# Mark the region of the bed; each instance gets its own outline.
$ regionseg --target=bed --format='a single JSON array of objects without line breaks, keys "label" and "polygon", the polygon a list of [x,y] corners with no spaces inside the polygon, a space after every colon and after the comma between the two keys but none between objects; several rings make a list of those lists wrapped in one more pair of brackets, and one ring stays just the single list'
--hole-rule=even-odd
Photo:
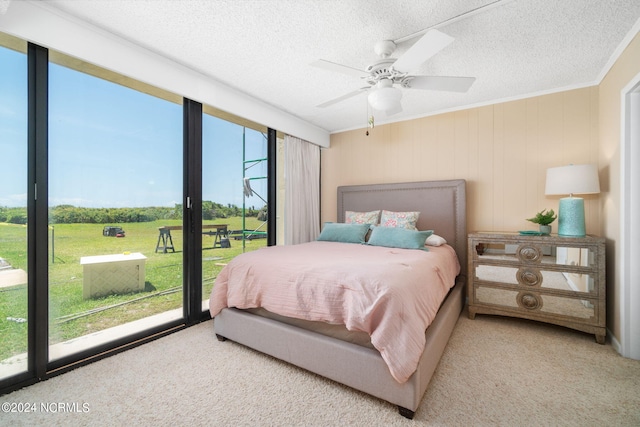
[{"label": "bed", "polygon": [[[290,318],[262,309],[239,309],[232,306],[214,310],[214,329],[219,340],[231,340],[397,405],[400,415],[412,419],[419,405],[464,305],[465,268],[461,268],[450,287],[424,334],[424,350],[418,354],[416,365],[411,374],[399,381],[397,372],[393,374],[387,359],[376,347],[362,340],[362,332],[348,332],[344,326]],[[421,212],[416,225],[419,230],[432,230],[447,241],[447,246],[454,251],[461,267],[467,265],[465,180],[445,180],[386,184],[342,186],[337,191],[337,218],[339,223],[344,223],[346,211],[363,212],[378,210]],[[209,307],[219,306],[221,302],[212,300],[216,289],[214,285]]]}]

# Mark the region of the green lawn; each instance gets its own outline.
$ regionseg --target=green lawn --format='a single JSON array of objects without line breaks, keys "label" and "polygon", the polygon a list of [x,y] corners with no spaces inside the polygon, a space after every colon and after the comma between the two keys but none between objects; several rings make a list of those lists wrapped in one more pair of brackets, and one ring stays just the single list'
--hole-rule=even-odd
[{"label": "green lawn", "polygon": [[[103,224],[56,224],[50,232],[54,232],[53,247],[50,233],[49,256],[50,344],[63,341],[182,306],[182,230],[171,231],[176,253],[154,253],[158,239],[158,226],[181,225],[180,220],[164,220],[143,223],[107,224],[121,226],[126,232],[125,238],[107,237],[102,236]],[[146,256],[145,276],[146,288],[143,292],[84,300],[82,294],[83,274],[79,259],[83,256],[120,254],[125,252],[139,252]],[[6,318],[27,319],[27,288],[25,283],[9,287],[0,287],[0,340],[3,344],[0,348],[0,360],[26,351],[27,322],[20,323]],[[231,239],[231,248],[212,248],[214,238],[203,234],[203,299],[207,299],[215,278],[225,263],[243,251],[243,241]],[[27,269],[26,248],[26,226],[0,223],[0,256],[16,268]],[[205,223],[228,224],[230,230],[240,230],[242,226],[242,217],[235,217],[222,220],[209,221]],[[245,251],[251,251],[266,245],[266,239],[245,240]],[[247,218],[247,229],[255,229],[261,223],[254,218]]]}]

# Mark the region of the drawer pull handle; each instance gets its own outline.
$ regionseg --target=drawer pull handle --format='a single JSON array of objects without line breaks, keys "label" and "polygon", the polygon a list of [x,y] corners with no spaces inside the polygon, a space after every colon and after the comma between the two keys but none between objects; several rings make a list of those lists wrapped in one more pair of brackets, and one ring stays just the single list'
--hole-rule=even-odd
[{"label": "drawer pull handle", "polygon": [[543,279],[543,277],[539,270],[526,268],[520,268],[516,274],[516,278],[519,284],[528,286],[537,287],[541,286]]},{"label": "drawer pull handle", "polygon": [[543,304],[541,299],[539,295],[534,294],[526,292],[521,292],[517,295],[516,300],[520,307],[530,310],[540,310]]},{"label": "drawer pull handle", "polygon": [[537,248],[533,246],[527,245],[520,245],[517,250],[517,255],[520,261],[525,262],[540,262],[542,258],[542,252]]}]

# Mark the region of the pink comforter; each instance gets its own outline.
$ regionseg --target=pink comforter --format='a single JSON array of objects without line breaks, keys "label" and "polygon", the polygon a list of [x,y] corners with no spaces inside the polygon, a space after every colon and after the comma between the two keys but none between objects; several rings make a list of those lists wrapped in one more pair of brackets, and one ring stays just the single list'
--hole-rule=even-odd
[{"label": "pink comforter", "polygon": [[262,307],[274,313],[294,318],[343,324],[351,331],[364,331],[370,335],[373,346],[379,351],[389,368],[391,375],[400,383],[405,382],[415,370],[425,345],[425,331],[434,318],[442,302],[460,270],[460,266],[454,251],[450,246],[429,247],[429,251],[400,249],[354,244],[317,241],[296,245],[270,247],[243,254],[233,259],[218,275],[210,299],[210,312],[214,317],[225,307],[249,308]]}]

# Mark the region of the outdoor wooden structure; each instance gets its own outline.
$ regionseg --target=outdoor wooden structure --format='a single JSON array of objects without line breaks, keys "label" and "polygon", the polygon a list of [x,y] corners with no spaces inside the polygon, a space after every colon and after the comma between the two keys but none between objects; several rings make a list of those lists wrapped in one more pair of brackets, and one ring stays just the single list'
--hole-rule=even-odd
[{"label": "outdoor wooden structure", "polygon": [[[213,248],[220,247],[229,247],[230,245],[228,238],[228,224],[206,224],[201,226],[203,230],[207,229],[210,231],[203,231],[203,234],[215,237],[214,241]],[[163,253],[167,253],[168,251],[175,252],[171,234],[171,230],[182,230],[183,226],[161,226],[163,227],[158,227],[159,233],[158,239],[155,250],[156,254],[161,248]],[[215,231],[211,231],[211,229],[215,229]]]}]

